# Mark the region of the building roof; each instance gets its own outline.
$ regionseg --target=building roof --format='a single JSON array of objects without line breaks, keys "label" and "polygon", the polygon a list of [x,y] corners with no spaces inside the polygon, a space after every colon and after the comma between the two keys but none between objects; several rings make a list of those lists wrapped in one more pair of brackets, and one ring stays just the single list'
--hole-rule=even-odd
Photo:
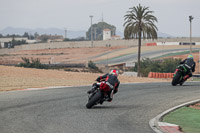
[{"label": "building roof", "polygon": [[116,35],[112,35],[112,37],[122,37],[120,36]]},{"label": "building roof", "polygon": [[102,31],[112,31],[109,29],[105,29]]}]

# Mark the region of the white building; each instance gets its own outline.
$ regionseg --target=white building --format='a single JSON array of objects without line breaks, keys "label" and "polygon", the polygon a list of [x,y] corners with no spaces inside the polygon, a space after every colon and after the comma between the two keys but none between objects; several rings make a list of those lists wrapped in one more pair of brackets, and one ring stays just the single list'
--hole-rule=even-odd
[{"label": "white building", "polygon": [[110,40],[111,38],[111,30],[109,29],[104,29],[103,32],[103,40]]},{"label": "white building", "polygon": [[111,35],[111,30],[109,29],[104,29],[103,32],[103,40],[121,40],[121,37],[117,35]]}]

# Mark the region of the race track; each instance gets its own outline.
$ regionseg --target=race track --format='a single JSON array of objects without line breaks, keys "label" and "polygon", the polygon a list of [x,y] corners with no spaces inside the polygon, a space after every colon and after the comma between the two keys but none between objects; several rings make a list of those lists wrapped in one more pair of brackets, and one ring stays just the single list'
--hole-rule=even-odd
[{"label": "race track", "polygon": [[121,84],[118,92],[115,96],[113,102],[109,103],[105,103],[101,106],[97,106],[92,109],[86,109],[85,105],[87,101],[87,96],[86,92],[90,87],[78,87],[64,88],[40,90],[26,91],[0,92],[0,132],[3,133],[151,133],[155,132],[149,127],[149,120],[166,110],[174,106],[193,100],[200,98],[200,82],[187,82],[182,86],[173,86],[169,83],[156,83],[134,84]]},{"label": "race track", "polygon": [[[113,58],[105,60],[96,61],[95,63],[98,64],[116,64],[129,62],[133,61],[133,62],[135,61],[136,63],[138,56],[137,58],[138,54],[136,53],[132,53],[134,54],[129,54]],[[189,51],[187,50],[189,49],[183,48],[179,49],[172,49],[164,50],[150,51],[142,52],[141,55],[141,59],[144,58],[152,58],[167,54],[177,52]],[[200,50],[200,48],[193,48],[193,50]]]}]

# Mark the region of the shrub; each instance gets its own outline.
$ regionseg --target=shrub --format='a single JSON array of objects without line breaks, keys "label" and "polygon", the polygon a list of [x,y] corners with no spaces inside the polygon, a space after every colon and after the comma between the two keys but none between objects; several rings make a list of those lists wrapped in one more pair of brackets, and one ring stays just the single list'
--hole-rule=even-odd
[{"label": "shrub", "polygon": [[92,69],[98,69],[98,68],[94,62],[90,61],[88,63],[88,67]]},{"label": "shrub", "polygon": [[20,58],[25,62],[23,63],[21,63],[17,66],[22,67],[31,68],[46,69],[47,67],[45,65],[41,64],[39,58],[34,59],[32,58],[31,57],[31,62],[29,58],[24,57]]},{"label": "shrub", "polygon": [[[177,59],[169,58],[161,60],[151,60],[148,58],[144,58],[146,59],[142,59],[141,64],[141,69],[140,67],[141,72],[141,76],[146,77],[147,77],[149,72],[164,72],[162,73],[174,72],[174,71],[178,65],[180,63],[181,59]],[[136,62],[134,69],[133,67],[133,71],[137,71],[137,64]]]},{"label": "shrub", "polygon": [[88,68],[92,69],[94,73],[95,72],[99,72],[102,73],[102,71],[98,68],[94,62],[90,61],[88,63]]}]

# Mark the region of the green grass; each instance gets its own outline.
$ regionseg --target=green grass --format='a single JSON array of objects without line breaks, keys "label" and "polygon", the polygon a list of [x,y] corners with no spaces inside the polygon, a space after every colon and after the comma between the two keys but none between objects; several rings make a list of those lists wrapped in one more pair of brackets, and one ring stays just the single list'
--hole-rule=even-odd
[{"label": "green grass", "polygon": [[193,81],[200,81],[200,78],[193,78],[192,82]]},{"label": "green grass", "polygon": [[183,107],[181,108],[176,110],[167,115],[163,118],[163,122],[165,122],[180,125],[184,133],[200,133],[200,110],[187,107]]}]

